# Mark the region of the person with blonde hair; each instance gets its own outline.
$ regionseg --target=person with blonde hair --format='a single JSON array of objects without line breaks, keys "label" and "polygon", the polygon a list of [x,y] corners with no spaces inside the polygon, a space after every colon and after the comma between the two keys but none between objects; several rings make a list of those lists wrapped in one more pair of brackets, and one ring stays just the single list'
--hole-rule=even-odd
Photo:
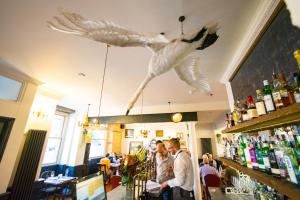
[{"label": "person with blonde hair", "polygon": [[208,154],[208,157],[210,166],[211,166],[217,169],[217,162],[213,159],[213,155],[212,154]]},{"label": "person with blonde hair", "polygon": [[180,149],[180,143],[178,139],[177,138],[173,138],[169,140],[169,142],[168,151],[172,153],[173,156],[174,154],[174,174],[175,178],[174,178],[163,183],[162,183],[161,187],[162,189],[167,187],[168,186],[172,188],[173,198],[173,200],[194,200],[193,185],[194,187],[194,178],[192,161],[190,157]]},{"label": "person with blonde hair", "polygon": [[211,174],[219,176],[218,172],[215,167],[210,166],[209,157],[208,158],[207,154],[205,154],[202,156],[204,165],[200,167],[200,177],[202,181],[203,186],[205,186],[205,182],[204,177],[209,174]]}]

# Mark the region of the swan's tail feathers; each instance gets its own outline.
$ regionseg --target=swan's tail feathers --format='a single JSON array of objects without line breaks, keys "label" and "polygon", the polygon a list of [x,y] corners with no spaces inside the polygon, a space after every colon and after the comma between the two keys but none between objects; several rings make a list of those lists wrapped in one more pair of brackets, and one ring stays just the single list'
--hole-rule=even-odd
[{"label": "swan's tail feathers", "polygon": [[195,37],[189,40],[187,39],[182,39],[182,42],[191,43],[198,41],[202,38],[207,30],[207,28],[203,27],[205,28],[203,28],[197,33]]},{"label": "swan's tail feathers", "polygon": [[204,41],[201,46],[196,49],[198,50],[202,50],[210,46],[215,43],[219,36],[215,33],[211,34],[207,34],[207,35]]},{"label": "swan's tail feathers", "polygon": [[204,40],[204,41],[201,46],[196,49],[198,50],[202,50],[210,46],[215,43],[219,36],[218,37],[217,32],[220,28],[219,24],[216,22],[212,22],[208,24],[205,26],[205,30],[206,28],[208,33],[206,36]]},{"label": "swan's tail feathers", "polygon": [[146,77],[140,85],[138,89],[136,91],[132,98],[128,104],[127,108],[126,115],[128,115],[130,111],[138,99],[140,95],[143,91],[146,86],[153,78],[153,76],[149,76],[150,75],[146,76]]}]

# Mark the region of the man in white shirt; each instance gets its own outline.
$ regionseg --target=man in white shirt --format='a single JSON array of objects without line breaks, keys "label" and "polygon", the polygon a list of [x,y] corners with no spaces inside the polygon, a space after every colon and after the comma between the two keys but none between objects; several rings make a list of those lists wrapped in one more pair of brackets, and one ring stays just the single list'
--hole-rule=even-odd
[{"label": "man in white shirt", "polygon": [[185,153],[181,150],[180,149],[180,143],[178,139],[174,138],[172,138],[171,140],[170,138],[168,150],[174,155],[174,174],[175,178],[162,183],[161,187],[162,189],[168,186],[172,187],[173,193],[173,200],[194,200],[193,188],[194,184],[194,177],[192,163],[191,158]]}]

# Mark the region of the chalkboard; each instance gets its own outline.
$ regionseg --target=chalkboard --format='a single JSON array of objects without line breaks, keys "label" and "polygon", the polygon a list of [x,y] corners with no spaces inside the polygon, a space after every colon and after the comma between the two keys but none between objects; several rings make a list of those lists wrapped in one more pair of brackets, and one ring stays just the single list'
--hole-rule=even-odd
[{"label": "chalkboard", "polygon": [[234,98],[245,99],[250,95],[256,96],[256,89],[263,88],[263,80],[268,80],[271,82],[273,71],[277,72],[281,70],[285,73],[288,81],[292,81],[292,73],[298,70],[296,61],[294,58],[293,53],[296,49],[300,49],[300,29],[292,25],[289,12],[283,5],[261,38],[257,43],[248,56],[240,66],[240,68],[231,80],[231,85]]}]

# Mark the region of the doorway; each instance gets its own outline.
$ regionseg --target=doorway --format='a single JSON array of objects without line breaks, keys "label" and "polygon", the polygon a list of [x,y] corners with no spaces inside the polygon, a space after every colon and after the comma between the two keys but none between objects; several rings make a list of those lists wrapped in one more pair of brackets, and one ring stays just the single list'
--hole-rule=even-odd
[{"label": "doorway", "polygon": [[201,150],[201,154],[199,155],[206,153],[208,153],[212,154],[212,149],[211,138],[200,138],[200,142],[201,146],[200,145]]}]

